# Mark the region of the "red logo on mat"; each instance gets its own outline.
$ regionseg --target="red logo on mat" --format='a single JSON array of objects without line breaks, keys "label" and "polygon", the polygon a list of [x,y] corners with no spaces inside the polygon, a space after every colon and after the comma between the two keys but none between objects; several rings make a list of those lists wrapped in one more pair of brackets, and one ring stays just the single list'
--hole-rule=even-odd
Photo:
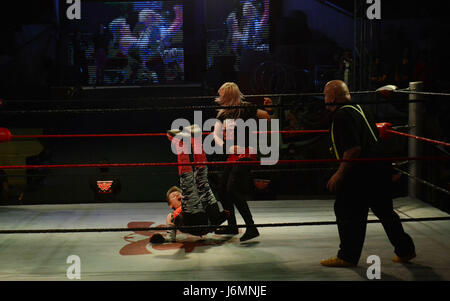
[{"label": "red logo on mat", "polygon": [[[196,247],[209,246],[216,246],[237,241],[239,240],[235,237],[212,235],[201,237],[179,232],[177,234],[177,241],[173,243],[153,244],[149,243],[149,238],[154,234],[158,233],[164,236],[167,236],[167,231],[163,230],[160,231],[156,230],[151,230],[147,231],[138,231],[124,237],[124,240],[128,242],[119,252],[122,255],[139,255],[152,254],[151,250],[161,251],[162,250],[171,250],[184,249],[186,253],[192,252]],[[146,228],[153,227],[154,222],[128,222],[128,228]],[[165,225],[159,225],[155,227],[168,227]]]},{"label": "red logo on mat", "polygon": [[111,192],[111,188],[113,181],[97,181],[97,187],[99,188],[100,192],[107,193],[107,192]]}]

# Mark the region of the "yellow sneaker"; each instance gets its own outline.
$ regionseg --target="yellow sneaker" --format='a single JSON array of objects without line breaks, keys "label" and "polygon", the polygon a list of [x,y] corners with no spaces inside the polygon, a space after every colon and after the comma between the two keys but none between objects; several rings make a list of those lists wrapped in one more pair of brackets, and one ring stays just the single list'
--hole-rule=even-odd
[{"label": "yellow sneaker", "polygon": [[356,267],[356,265],[352,263],[345,261],[337,257],[333,257],[328,259],[323,260],[320,262],[323,266],[332,267]]},{"label": "yellow sneaker", "polygon": [[406,256],[400,257],[396,255],[393,259],[393,262],[401,263],[405,263],[410,261],[411,260],[416,257],[416,255],[414,252],[413,254]]}]

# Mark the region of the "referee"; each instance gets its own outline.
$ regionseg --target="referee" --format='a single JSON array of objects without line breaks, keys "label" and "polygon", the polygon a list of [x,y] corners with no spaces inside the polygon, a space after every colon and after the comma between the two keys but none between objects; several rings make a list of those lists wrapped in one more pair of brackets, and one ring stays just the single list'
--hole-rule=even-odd
[{"label": "referee", "polygon": [[[394,212],[391,191],[391,167],[390,162],[363,163],[359,162],[341,162],[337,171],[329,180],[327,184],[327,189],[337,194],[334,206],[340,240],[339,250],[337,256],[321,261],[322,265],[330,267],[349,267],[356,266],[360,258],[365,238],[368,213],[369,207],[378,218],[379,218],[390,241],[394,248],[394,262],[407,262],[416,256],[414,243],[409,235],[405,233],[398,215]],[[375,158],[381,156],[379,132],[370,112],[364,110],[358,105],[351,104],[351,97],[347,85],[341,81],[335,80],[328,83],[324,88],[326,109],[332,113],[332,120],[330,132],[332,146],[331,151],[337,159]]]}]

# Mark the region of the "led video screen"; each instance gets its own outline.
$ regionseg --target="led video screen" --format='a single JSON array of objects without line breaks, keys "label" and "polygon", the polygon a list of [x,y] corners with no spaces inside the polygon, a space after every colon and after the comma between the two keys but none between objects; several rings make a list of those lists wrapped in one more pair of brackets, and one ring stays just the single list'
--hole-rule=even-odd
[{"label": "led video screen", "polygon": [[152,1],[118,2],[82,1],[81,21],[68,24],[69,33],[68,56],[69,65],[73,66],[75,79],[78,83],[90,85],[131,85],[160,84],[184,81],[184,48],[183,25],[183,1]]},{"label": "led video screen", "polygon": [[269,0],[218,0],[216,1],[207,1],[207,18],[206,22],[207,30],[207,69],[211,69],[221,61],[225,61],[229,64],[233,64],[235,71],[239,71],[240,61],[244,52],[249,51],[263,52],[268,53],[270,50],[269,44],[270,38],[269,26],[270,12],[270,7]]}]

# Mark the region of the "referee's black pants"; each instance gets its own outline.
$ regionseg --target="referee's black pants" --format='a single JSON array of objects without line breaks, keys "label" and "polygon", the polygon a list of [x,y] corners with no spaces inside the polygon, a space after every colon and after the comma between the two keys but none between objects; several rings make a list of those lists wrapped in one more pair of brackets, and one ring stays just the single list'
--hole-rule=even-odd
[{"label": "referee's black pants", "polygon": [[394,247],[394,253],[400,257],[411,255],[415,252],[415,247],[411,238],[404,230],[399,217],[393,209],[393,203],[391,193],[391,187],[392,185],[390,172],[385,169],[370,168],[368,172],[357,172],[347,175],[339,187],[336,194],[336,200],[334,206],[340,240],[340,248],[337,255],[340,258],[350,263],[357,264],[360,258],[365,238],[368,213],[370,208],[381,222],[389,240]]}]

